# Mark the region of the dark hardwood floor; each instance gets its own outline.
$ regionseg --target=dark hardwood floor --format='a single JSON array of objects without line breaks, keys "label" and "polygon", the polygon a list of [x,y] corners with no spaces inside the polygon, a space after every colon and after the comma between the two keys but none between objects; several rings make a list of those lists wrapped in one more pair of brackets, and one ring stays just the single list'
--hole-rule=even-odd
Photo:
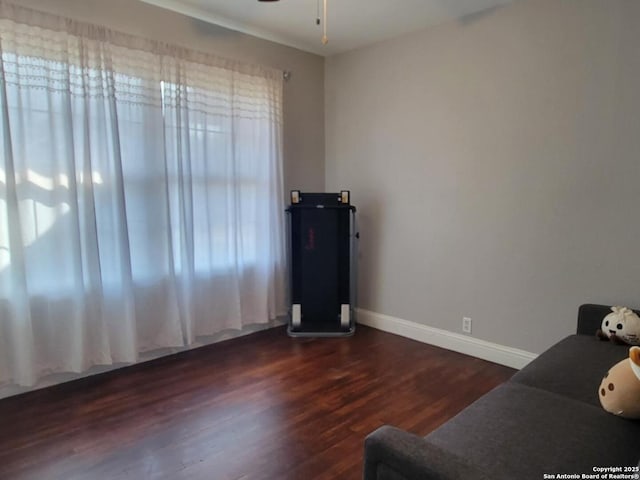
[{"label": "dark hardwood floor", "polygon": [[354,337],[337,339],[290,339],[283,328],[272,329],[135,366],[21,395],[0,400],[0,479],[285,479],[361,479],[364,436],[382,424],[392,424],[424,436],[476,399],[511,376],[514,370],[361,326]]}]

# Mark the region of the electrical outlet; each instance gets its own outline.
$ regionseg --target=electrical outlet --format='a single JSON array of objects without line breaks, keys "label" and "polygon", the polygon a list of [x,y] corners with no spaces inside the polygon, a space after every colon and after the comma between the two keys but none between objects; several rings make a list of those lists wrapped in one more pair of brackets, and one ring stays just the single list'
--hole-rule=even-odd
[{"label": "electrical outlet", "polygon": [[471,334],[472,332],[472,321],[470,317],[463,317],[462,330],[464,333]]}]

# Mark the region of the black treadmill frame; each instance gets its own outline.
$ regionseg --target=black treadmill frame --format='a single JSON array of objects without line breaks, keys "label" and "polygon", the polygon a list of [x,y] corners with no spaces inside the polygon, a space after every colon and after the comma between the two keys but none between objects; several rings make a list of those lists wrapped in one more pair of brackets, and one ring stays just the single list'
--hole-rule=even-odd
[{"label": "black treadmill frame", "polygon": [[[292,202],[287,209],[287,253],[289,276],[288,324],[287,333],[293,337],[330,337],[349,336],[355,334],[357,310],[357,244],[359,237],[356,220],[356,208],[349,203],[350,192],[344,191],[337,193],[304,193],[297,191],[291,191],[291,199],[296,194],[297,203]],[[327,259],[326,265],[330,265],[334,259],[337,271],[335,291],[320,293],[330,302],[336,292],[337,302],[333,305],[318,306],[320,298],[315,298],[316,310],[309,310],[314,307],[304,303],[303,290],[310,288],[313,282],[310,271],[305,274],[302,247],[303,240],[300,236],[304,217],[315,217],[316,221],[326,214],[328,221],[335,221],[336,225],[332,227],[339,233],[344,233],[336,241],[335,252],[332,259]],[[341,323],[341,310],[344,300],[348,301],[349,320],[347,326]],[[294,324],[293,311],[296,304],[300,305],[301,317],[299,324]],[[342,215],[348,215],[348,232],[340,232],[340,221],[346,223]],[[348,258],[339,258],[339,249],[348,251]],[[331,308],[335,309],[337,318],[332,318]],[[335,220],[330,217],[331,212],[336,214]],[[346,192],[346,202],[343,196]]]}]

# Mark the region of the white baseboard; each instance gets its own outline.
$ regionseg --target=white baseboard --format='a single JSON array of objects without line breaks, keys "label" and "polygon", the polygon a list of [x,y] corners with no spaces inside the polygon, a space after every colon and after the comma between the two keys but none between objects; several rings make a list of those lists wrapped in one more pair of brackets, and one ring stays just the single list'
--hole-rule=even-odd
[{"label": "white baseboard", "polygon": [[357,315],[358,323],[387,332],[443,348],[472,356],[517,369],[521,369],[538,356],[526,351],[478,339],[470,336],[459,334],[390,316],[358,308]]}]

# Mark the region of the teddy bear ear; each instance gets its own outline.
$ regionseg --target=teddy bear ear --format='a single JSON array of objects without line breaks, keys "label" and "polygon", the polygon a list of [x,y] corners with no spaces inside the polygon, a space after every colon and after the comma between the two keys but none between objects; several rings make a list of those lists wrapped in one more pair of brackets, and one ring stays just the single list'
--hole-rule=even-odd
[{"label": "teddy bear ear", "polygon": [[631,369],[638,379],[640,381],[640,347],[636,346],[632,346],[629,351],[629,357]]},{"label": "teddy bear ear", "polygon": [[639,367],[640,367],[640,347],[636,346],[634,346],[630,348],[629,355],[630,359],[633,363]]}]

